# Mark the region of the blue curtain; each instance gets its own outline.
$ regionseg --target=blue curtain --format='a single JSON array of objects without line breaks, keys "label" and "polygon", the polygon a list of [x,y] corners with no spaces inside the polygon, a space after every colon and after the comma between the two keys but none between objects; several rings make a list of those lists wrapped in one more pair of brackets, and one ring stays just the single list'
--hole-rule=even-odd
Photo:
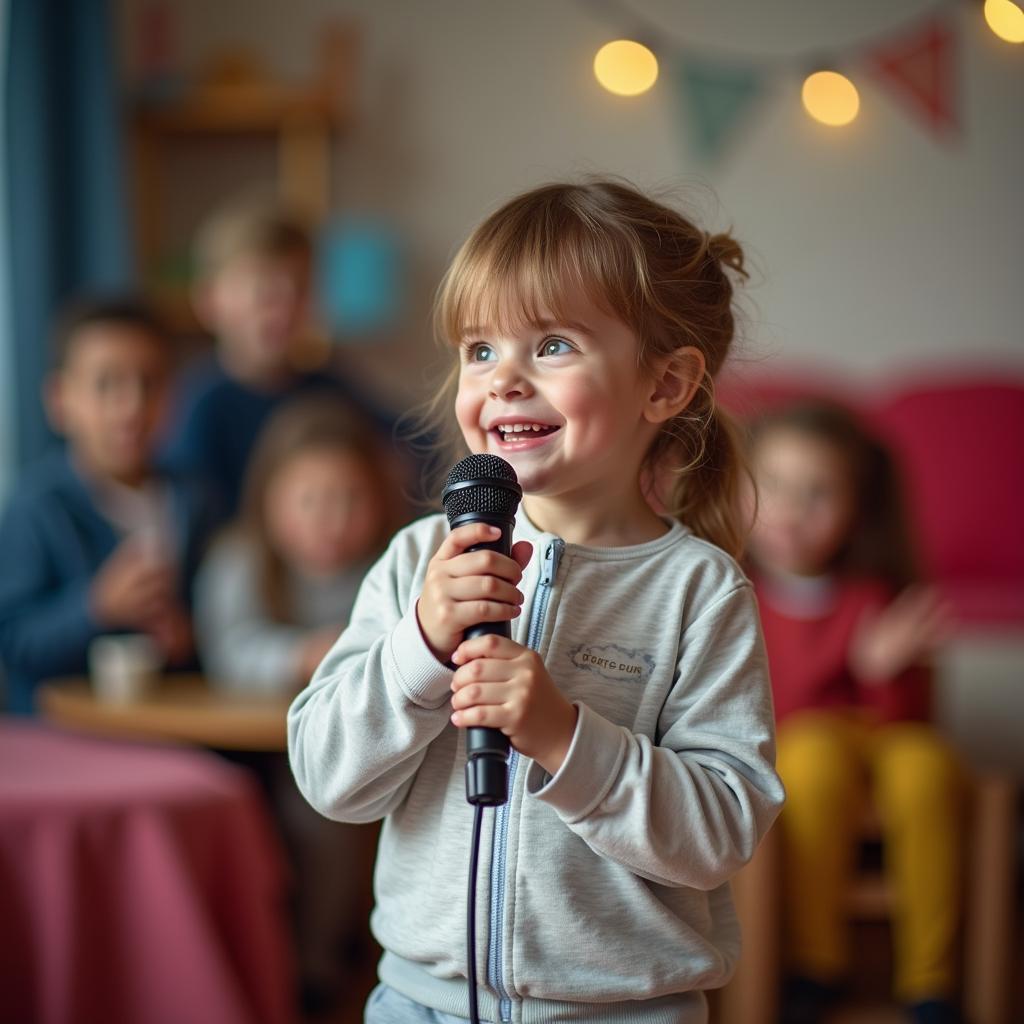
[{"label": "blue curtain", "polygon": [[127,227],[125,187],[112,23],[107,0],[7,0],[3,61],[3,152],[6,158],[2,218],[5,223],[6,266],[4,330],[9,346],[6,363],[13,373],[14,456],[18,466],[34,459],[51,440],[40,403],[40,387],[48,365],[49,336],[54,314],[67,298],[89,290],[120,288],[130,283],[132,276]]}]

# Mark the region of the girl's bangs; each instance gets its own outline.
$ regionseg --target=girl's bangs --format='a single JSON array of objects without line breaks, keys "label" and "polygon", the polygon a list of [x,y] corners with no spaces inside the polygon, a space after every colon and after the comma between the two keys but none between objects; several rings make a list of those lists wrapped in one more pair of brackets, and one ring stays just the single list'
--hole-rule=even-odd
[{"label": "girl's bangs", "polygon": [[499,237],[503,232],[486,239],[471,239],[456,258],[442,286],[439,307],[438,328],[444,341],[456,347],[466,336],[481,332],[512,333],[552,318],[557,321],[566,319],[569,297],[582,291],[601,307],[613,310],[618,305],[612,284],[615,277],[601,257],[601,244],[565,223],[547,236],[537,231],[524,238]]}]

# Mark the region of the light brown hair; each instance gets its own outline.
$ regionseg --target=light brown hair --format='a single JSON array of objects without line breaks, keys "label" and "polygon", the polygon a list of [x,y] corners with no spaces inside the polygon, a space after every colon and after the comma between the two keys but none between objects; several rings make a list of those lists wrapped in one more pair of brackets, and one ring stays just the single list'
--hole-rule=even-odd
[{"label": "light brown hair", "polygon": [[385,467],[386,461],[372,428],[339,398],[319,395],[294,398],[274,412],[259,435],[247,468],[237,532],[255,546],[259,556],[257,586],[273,618],[279,621],[289,621],[286,588],[286,565],[271,540],[266,517],[266,493],[273,479],[292,459],[312,451],[337,451],[357,456],[374,485],[379,499],[380,513],[377,534],[370,557],[383,551],[402,514],[401,502],[393,495],[394,487]]},{"label": "light brown hair", "polygon": [[312,241],[309,227],[301,217],[272,198],[259,194],[245,194],[227,202],[213,211],[198,229],[193,248],[194,273],[198,280],[207,280],[241,257],[296,258],[308,262],[312,255]]},{"label": "light brown hair", "polygon": [[[593,179],[581,183],[544,185],[513,199],[487,218],[463,244],[442,281],[435,306],[435,333],[444,343],[455,347],[469,324],[489,324],[499,327],[540,320],[543,309],[559,317],[565,296],[577,287],[635,332],[639,340],[638,367],[647,374],[661,358],[681,347],[694,346],[704,355],[707,370],[689,407],[663,426],[648,452],[644,469],[648,496],[704,538],[738,556],[746,533],[738,505],[743,462],[738,436],[727,414],[715,403],[713,380],[728,354],[735,332],[732,276],[746,278],[742,250],[730,234],[708,234],[677,211],[616,179]],[[432,426],[452,438],[451,410],[459,373],[455,366],[429,414]]]},{"label": "light brown hair", "polygon": [[843,575],[881,578],[898,590],[920,578],[918,563],[912,542],[898,468],[888,447],[870,432],[852,411],[835,402],[816,399],[791,403],[764,413],[752,421],[749,427],[750,451],[769,434],[786,431],[830,445],[845,464],[852,485],[854,513],[848,537],[827,569]]}]

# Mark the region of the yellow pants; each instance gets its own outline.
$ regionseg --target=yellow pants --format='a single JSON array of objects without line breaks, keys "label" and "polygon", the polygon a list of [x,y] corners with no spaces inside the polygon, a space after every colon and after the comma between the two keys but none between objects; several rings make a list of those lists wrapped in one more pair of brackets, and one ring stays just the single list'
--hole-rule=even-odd
[{"label": "yellow pants", "polygon": [[873,725],[851,713],[809,712],[786,719],[778,730],[778,768],[788,794],[781,820],[786,871],[787,942],[790,966],[797,973],[824,981],[837,980],[849,966],[850,948],[844,901],[866,799],[871,799],[881,822],[885,870],[895,898],[893,925],[895,992],[904,1002],[952,994],[956,977],[956,935],[960,912],[961,806],[962,781],[955,756],[930,725],[913,722]]}]

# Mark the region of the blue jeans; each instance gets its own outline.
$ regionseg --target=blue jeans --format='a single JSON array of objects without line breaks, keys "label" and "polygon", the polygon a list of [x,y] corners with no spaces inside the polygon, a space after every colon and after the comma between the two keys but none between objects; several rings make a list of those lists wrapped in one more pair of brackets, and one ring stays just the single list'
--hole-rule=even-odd
[{"label": "blue jeans", "polygon": [[428,1008],[419,1004],[381,983],[377,985],[368,998],[364,1015],[364,1024],[466,1024],[467,1018],[458,1017]]}]

